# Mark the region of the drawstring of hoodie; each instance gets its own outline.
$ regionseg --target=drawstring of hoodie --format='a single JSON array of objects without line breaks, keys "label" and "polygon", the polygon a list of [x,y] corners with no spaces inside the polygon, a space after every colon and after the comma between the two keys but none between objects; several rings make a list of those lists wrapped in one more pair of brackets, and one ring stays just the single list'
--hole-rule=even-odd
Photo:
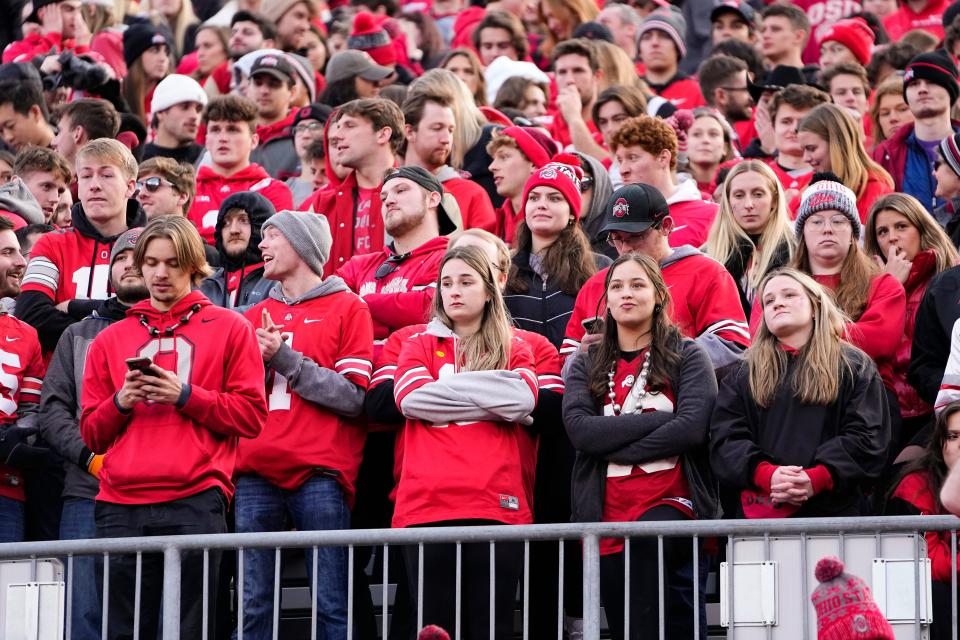
[{"label": "drawstring of hoodie", "polygon": [[97,252],[99,244],[99,240],[94,237],[94,243],[90,266],[87,290],[86,299],[91,300],[93,299],[92,290],[92,286],[94,279],[94,274],[97,258]]}]

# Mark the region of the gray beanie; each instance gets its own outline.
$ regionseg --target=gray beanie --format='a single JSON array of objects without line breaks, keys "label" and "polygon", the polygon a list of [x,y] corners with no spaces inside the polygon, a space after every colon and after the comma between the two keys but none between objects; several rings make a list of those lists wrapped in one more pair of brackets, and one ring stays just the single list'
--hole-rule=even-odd
[{"label": "gray beanie", "polygon": [[853,191],[840,182],[829,180],[820,180],[808,186],[802,193],[801,202],[795,224],[796,237],[802,241],[804,226],[810,215],[823,211],[834,210],[846,216],[850,221],[854,239],[859,240],[861,233],[861,224],[857,205],[856,196]]},{"label": "gray beanie", "polygon": [[332,243],[332,237],[327,219],[324,215],[308,212],[284,210],[273,215],[264,222],[261,228],[261,233],[265,233],[267,227],[274,226],[284,236],[298,254],[316,274],[322,275],[324,266],[328,261]]},{"label": "gray beanie", "polygon": [[111,267],[119,254],[126,250],[130,250],[134,249],[138,240],[144,229],[143,227],[136,227],[127,230],[117,237],[113,245],[109,258],[109,264]]}]

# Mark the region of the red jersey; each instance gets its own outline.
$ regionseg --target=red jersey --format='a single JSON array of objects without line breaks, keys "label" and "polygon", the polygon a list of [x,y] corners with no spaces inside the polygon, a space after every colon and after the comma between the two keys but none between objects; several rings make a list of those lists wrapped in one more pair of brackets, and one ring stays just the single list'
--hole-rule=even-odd
[{"label": "red jersey", "polygon": [[[267,381],[269,413],[262,433],[254,439],[241,442],[237,462],[237,473],[255,473],[284,490],[296,490],[320,469],[333,472],[341,485],[348,503],[352,504],[366,433],[361,420],[348,418],[301,396],[284,376],[270,367]],[[302,358],[304,370],[313,365],[335,372],[365,391],[368,386],[372,367],[372,332],[369,313],[365,304],[352,292],[341,290],[291,305],[271,297],[247,310],[244,315],[255,325],[259,325],[263,309],[267,310],[276,323],[283,325],[282,334],[286,345]]]},{"label": "red jersey", "polygon": [[[181,499],[215,487],[232,497],[234,470],[239,436],[250,438],[259,434],[267,417],[263,363],[252,325],[237,312],[215,306],[200,291],[193,291],[166,312],[157,311],[148,299],[129,309],[127,318],[114,323],[100,333],[90,345],[82,385],[80,429],[82,439],[95,453],[105,453],[97,500],[123,504],[153,504]],[[184,404],[179,408],[172,405],[140,402],[128,412],[122,412],[114,400],[127,372],[126,357],[150,357],[157,366],[176,373],[189,390]],[[159,330],[161,335],[153,338],[142,321]],[[198,309],[186,322],[181,321],[196,305]],[[166,328],[178,325],[170,336],[162,335]]]},{"label": "red jersey", "polygon": [[496,210],[497,220],[497,227],[495,232],[508,246],[512,247],[515,241],[517,228],[522,220],[524,220],[524,214],[522,211],[518,213],[514,212],[511,200],[508,198],[503,201],[502,206]]},{"label": "red jersey", "polygon": [[698,81],[694,78],[679,74],[660,88],[648,83],[652,91],[657,95],[669,101],[679,109],[693,109],[700,106],[705,106],[706,102],[702,94]]},{"label": "red jersey", "polygon": [[22,291],[36,291],[46,294],[56,304],[70,300],[96,300],[109,298],[109,279],[110,271],[109,258],[113,243],[86,236],[73,227],[68,228],[42,235],[37,241],[33,248],[22,286]]},{"label": "red jersey", "polygon": [[669,208],[669,215],[673,218],[675,225],[669,236],[669,243],[671,247],[679,247],[685,245],[699,247],[706,243],[707,236],[719,209],[719,205],[705,200],[695,180],[687,180],[680,183],[676,191],[667,201]]},{"label": "red jersey", "polygon": [[[661,264],[662,275],[671,294],[671,304],[667,311],[685,336],[693,338],[711,332],[721,338],[746,347],[750,345],[750,334],[735,282],[723,265],[695,249],[688,247],[674,250],[673,254]],[[603,269],[587,280],[578,294],[566,331],[560,354],[563,359],[576,352],[586,331],[582,324],[585,320],[604,317],[606,313],[604,284],[608,269]]]},{"label": "red jersey", "polygon": [[810,22],[811,28],[811,33],[802,55],[803,63],[814,64],[819,62],[820,54],[820,43],[822,38],[834,23],[851,15],[862,12],[862,4],[857,0],[792,0],[793,4],[805,11]]},{"label": "red jersey", "polygon": [[[34,409],[39,408],[42,380],[45,370],[37,331],[33,327],[5,312],[0,312],[0,332],[5,340],[0,348],[0,424],[0,428],[13,428],[18,416],[18,410],[22,410],[29,405],[34,405]],[[19,471],[9,466],[0,465],[0,496],[24,502],[25,498],[23,486],[23,479]]]},{"label": "red jersey", "polygon": [[211,245],[215,244],[214,234],[220,205],[230,195],[243,191],[251,191],[258,192],[270,201],[278,211],[293,209],[293,200],[289,187],[281,181],[271,178],[261,166],[253,163],[227,178],[209,166],[202,166],[197,173],[197,182],[196,195],[187,215],[197,228],[206,242]]},{"label": "red jersey", "polygon": [[945,34],[942,22],[943,13],[950,4],[947,0],[929,0],[924,8],[919,12],[914,12],[907,3],[900,3],[899,10],[883,18],[883,25],[893,43],[899,40],[910,30],[921,29],[942,40]]},{"label": "red jersey", "polygon": [[442,183],[444,190],[451,194],[459,205],[462,223],[461,228],[466,229],[476,228],[483,229],[492,233],[496,233],[497,219],[491,200],[485,189],[476,183],[461,177],[447,179]]},{"label": "red jersey", "polygon": [[[400,259],[389,245],[379,252],[354,256],[335,273],[344,280],[348,287],[366,302],[374,324],[374,339],[385,340],[393,331],[408,325],[422,323],[428,320],[429,310],[436,292],[436,284],[440,264],[447,249],[449,239],[445,236],[439,236],[421,245]],[[393,271],[377,279],[377,272],[384,268],[384,264]]]},{"label": "red jersey", "polygon": [[781,185],[786,190],[794,190],[802,192],[809,184],[813,174],[812,170],[807,171],[801,175],[793,176],[777,162],[775,158],[767,162],[768,166],[773,170]]},{"label": "red jersey", "polygon": [[[688,485],[678,456],[650,461],[640,465],[624,465],[607,462],[602,522],[634,522],[651,508],[662,505],[669,505],[681,511],[689,518],[693,518],[693,506]],[[617,404],[626,409],[626,401],[637,379],[638,372],[643,363],[644,353],[629,361],[619,358],[614,378],[614,391]],[[675,400],[672,390],[668,388],[656,393],[649,392],[640,400],[641,412],[661,411],[675,413]],[[624,550],[623,538],[602,538],[600,544],[600,555],[614,554]],[[607,416],[616,415],[608,397],[603,408],[603,414]]]},{"label": "red jersey", "polygon": [[[408,418],[403,431],[403,454],[392,526],[401,527],[457,519],[480,519],[512,524],[532,524],[532,509],[527,497],[524,456],[529,454],[529,449],[522,441],[522,428],[517,422],[472,421],[443,424]],[[460,366],[456,361],[457,338],[432,335],[429,326],[424,332],[411,336],[403,345],[396,371],[395,396],[397,404],[402,408],[407,397],[428,383],[459,374]],[[515,337],[511,342],[508,369],[520,376],[520,381],[536,400],[538,386],[533,369],[533,357],[528,344]]]}]

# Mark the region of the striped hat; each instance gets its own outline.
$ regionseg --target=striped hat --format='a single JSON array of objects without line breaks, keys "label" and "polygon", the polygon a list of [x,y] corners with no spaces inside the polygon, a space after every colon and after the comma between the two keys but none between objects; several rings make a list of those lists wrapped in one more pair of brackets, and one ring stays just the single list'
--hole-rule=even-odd
[{"label": "striped hat", "polygon": [[671,8],[662,8],[650,13],[642,22],[637,35],[638,41],[647,32],[653,30],[661,31],[672,39],[678,51],[678,58],[682,58],[686,55],[687,51],[684,41],[687,29],[685,20],[679,10]]},{"label": "striped hat", "polygon": [[827,172],[814,174],[809,185],[802,193],[801,202],[795,224],[796,235],[799,240],[803,240],[803,231],[806,221],[812,214],[824,211],[836,211],[846,216],[850,221],[854,238],[859,240],[861,233],[861,225],[854,192],[842,183],[836,175]]},{"label": "striped hat", "polygon": [[960,134],[955,134],[942,140],[939,145],[939,151],[943,160],[951,169],[954,173],[960,176]]}]

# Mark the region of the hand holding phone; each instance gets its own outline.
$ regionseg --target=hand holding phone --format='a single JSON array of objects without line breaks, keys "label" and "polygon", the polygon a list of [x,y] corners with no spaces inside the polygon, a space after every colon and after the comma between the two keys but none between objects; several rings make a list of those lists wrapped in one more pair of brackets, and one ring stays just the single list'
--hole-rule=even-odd
[{"label": "hand holding phone", "polygon": [[603,319],[597,317],[582,319],[581,324],[587,334],[598,334],[602,332],[603,328]]},{"label": "hand holding phone", "polygon": [[125,359],[129,371],[139,371],[145,375],[152,375],[153,373],[151,367],[153,363],[149,357],[136,357]]}]

